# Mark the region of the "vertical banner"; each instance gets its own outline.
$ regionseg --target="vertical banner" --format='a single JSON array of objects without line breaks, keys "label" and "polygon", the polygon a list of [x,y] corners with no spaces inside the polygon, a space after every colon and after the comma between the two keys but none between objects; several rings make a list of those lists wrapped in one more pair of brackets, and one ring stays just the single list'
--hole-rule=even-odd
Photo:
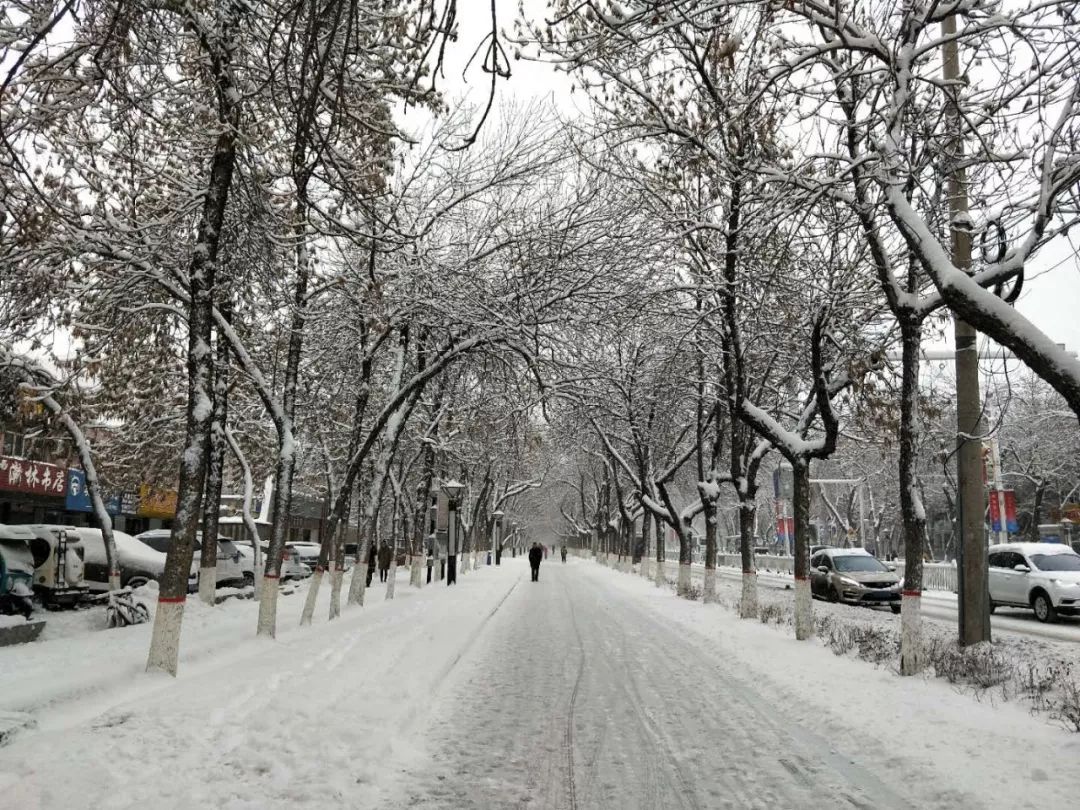
[{"label": "vertical banner", "polygon": [[[1015,533],[1019,531],[1019,527],[1016,512],[1016,502],[1014,490],[1003,490],[1005,505],[1005,524],[1008,532]],[[997,532],[1001,531],[1001,520],[998,491],[991,490],[988,497],[990,521],[992,531]]]}]

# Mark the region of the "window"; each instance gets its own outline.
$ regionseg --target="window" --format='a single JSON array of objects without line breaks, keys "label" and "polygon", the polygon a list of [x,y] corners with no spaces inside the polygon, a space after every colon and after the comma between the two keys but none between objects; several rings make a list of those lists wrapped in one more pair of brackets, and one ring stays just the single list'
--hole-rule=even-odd
[{"label": "window", "polygon": [[1035,568],[1042,571],[1080,571],[1080,555],[1065,553],[1063,554],[1036,554],[1031,556],[1031,560]]},{"label": "window", "polygon": [[1006,562],[1007,552],[994,552],[989,555],[988,561],[990,567],[997,568],[1007,568]]},{"label": "window", "polygon": [[26,444],[25,437],[21,434],[5,431],[3,434],[3,455],[8,456],[21,458],[25,458]]},{"label": "window", "polygon": [[852,572],[884,572],[889,570],[880,561],[869,555],[838,555],[833,560],[837,571]]},{"label": "window", "polygon": [[1021,554],[1016,552],[1004,552],[1005,562],[1005,567],[1009,569],[1015,569],[1015,566],[1020,565],[1028,566],[1027,562]]}]

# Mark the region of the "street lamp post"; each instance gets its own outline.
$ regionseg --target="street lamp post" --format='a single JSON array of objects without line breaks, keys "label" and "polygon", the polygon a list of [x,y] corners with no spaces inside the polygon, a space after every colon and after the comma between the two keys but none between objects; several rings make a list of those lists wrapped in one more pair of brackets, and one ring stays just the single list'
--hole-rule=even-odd
[{"label": "street lamp post", "polygon": [[516,521],[510,523],[511,535],[511,540],[512,556],[516,558],[517,546],[517,533],[518,525]]},{"label": "street lamp post", "polygon": [[494,564],[497,566],[501,565],[502,541],[502,522],[504,515],[503,511],[499,510],[495,510],[492,515],[494,521],[493,534],[493,552]]},{"label": "street lamp post", "polygon": [[442,489],[448,500],[448,550],[446,580],[448,586],[456,583],[456,575],[457,557],[459,538],[459,528],[458,515],[459,499],[464,489],[464,485],[454,480],[442,483]]}]

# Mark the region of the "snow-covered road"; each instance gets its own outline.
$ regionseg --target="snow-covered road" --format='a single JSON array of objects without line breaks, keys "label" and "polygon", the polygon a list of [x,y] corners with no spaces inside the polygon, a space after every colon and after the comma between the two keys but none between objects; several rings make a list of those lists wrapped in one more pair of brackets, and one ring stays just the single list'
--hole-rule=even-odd
[{"label": "snow-covered road", "polygon": [[486,808],[527,806],[539,808],[798,808],[816,806],[826,796],[830,807],[902,807],[905,803],[868,770],[837,752],[834,744],[811,729],[788,720],[748,678],[680,633],[673,633],[642,602],[590,575],[585,564],[547,563],[537,584],[524,580],[487,629],[484,643],[471,658],[463,675],[470,693],[437,714],[430,743],[432,761],[414,774],[414,788],[405,806],[425,808]]},{"label": "snow-covered road", "polygon": [[1080,735],[1071,735],[1011,703],[992,707],[935,680],[907,679],[857,660],[835,656],[817,642],[796,642],[782,629],[740,620],[723,607],[684,600],[641,579],[582,560],[543,563],[540,583],[531,583],[521,558],[462,576],[457,587],[408,588],[404,572],[393,602],[373,587],[366,608],[349,608],[340,620],[297,628],[301,593],[282,601],[282,631],[275,643],[252,639],[256,605],[234,601],[213,609],[194,604],[186,624],[179,679],[141,674],[149,628],[136,627],[26,646],[22,660],[9,647],[0,652],[0,708],[30,712],[39,725],[0,749],[0,806],[48,810],[177,808],[421,808],[803,808],[807,807],[1036,808],[1068,806],[1080,781]]}]

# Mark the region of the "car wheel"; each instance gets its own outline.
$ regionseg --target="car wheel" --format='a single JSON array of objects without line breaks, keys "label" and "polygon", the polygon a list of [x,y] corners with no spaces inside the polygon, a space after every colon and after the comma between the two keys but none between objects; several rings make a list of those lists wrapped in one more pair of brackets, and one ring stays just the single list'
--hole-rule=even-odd
[{"label": "car wheel", "polygon": [[1049,597],[1045,592],[1039,591],[1034,595],[1032,603],[1036,618],[1041,622],[1046,623],[1052,623],[1056,621],[1057,617],[1057,613]]},{"label": "car wheel", "polygon": [[149,578],[139,575],[130,577],[125,584],[125,587],[131,588],[133,590],[148,584]]},{"label": "car wheel", "polygon": [[899,604],[891,604],[890,607],[894,615],[899,615],[901,612],[902,606]]},{"label": "car wheel", "polygon": [[828,593],[828,601],[831,602],[836,603],[840,601],[840,595],[834,586],[830,586]]},{"label": "car wheel", "polygon": [[245,587],[254,586],[254,576],[253,572],[244,571],[243,574],[243,581]]},{"label": "car wheel", "polygon": [[995,614],[996,610],[998,606],[997,603],[991,601],[989,608],[989,612],[991,615]]}]

